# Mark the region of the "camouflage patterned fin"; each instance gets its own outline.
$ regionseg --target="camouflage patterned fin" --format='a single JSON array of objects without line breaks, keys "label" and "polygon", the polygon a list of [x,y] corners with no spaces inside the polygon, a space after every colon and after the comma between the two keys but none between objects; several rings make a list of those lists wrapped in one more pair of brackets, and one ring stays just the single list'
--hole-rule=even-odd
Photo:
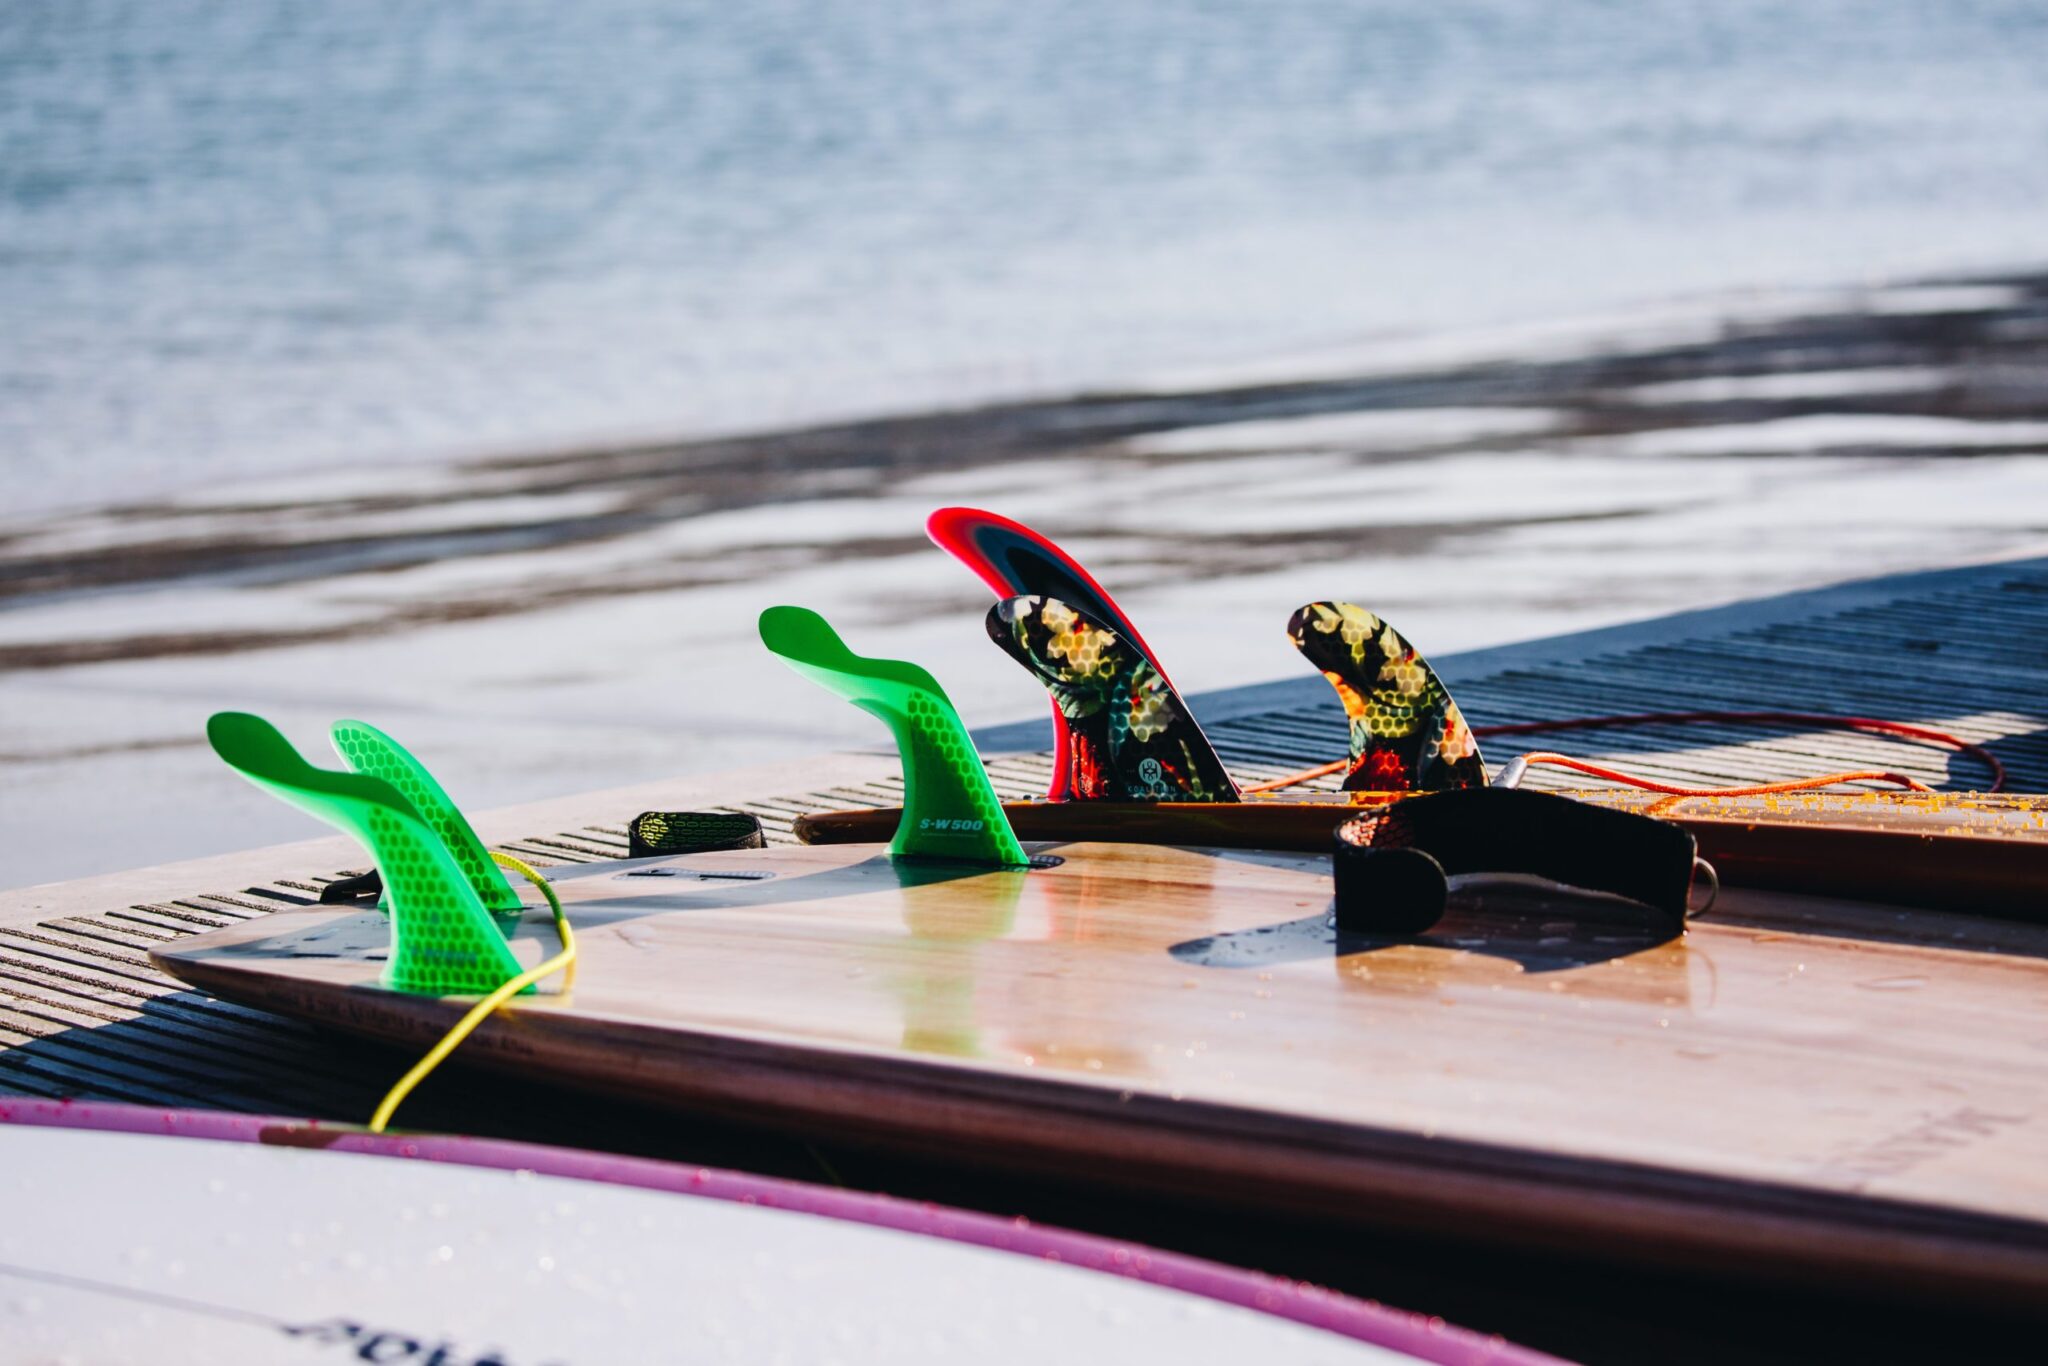
[{"label": "camouflage patterned fin", "polygon": [[1477,744],[1449,692],[1411,644],[1376,615],[1348,602],[1315,602],[1298,609],[1289,620],[1288,633],[1295,646],[1334,686],[1349,718],[1350,766],[1342,786],[1345,791],[1429,791],[1486,786],[1487,777]]},{"label": "camouflage patterned fin", "polygon": [[1238,801],[1238,789],[1183,701],[1143,653],[1106,626],[1057,599],[1028,594],[997,603],[985,619],[991,639],[1035,675],[1049,691],[1066,724],[1070,739],[1067,795],[1070,799],[1132,801]]},{"label": "camouflage patterned fin", "polygon": [[[1054,542],[1026,525],[991,512],[965,507],[945,507],[932,513],[925,524],[929,538],[975,573],[1001,600],[1027,594],[1063,601],[1114,632],[1146,658],[1163,680],[1166,673],[1133,623],[1086,568]],[[1054,715],[1056,749],[1054,769],[1047,796],[1055,801],[1074,794],[1066,788],[1073,765],[1067,720],[1055,704]]]}]

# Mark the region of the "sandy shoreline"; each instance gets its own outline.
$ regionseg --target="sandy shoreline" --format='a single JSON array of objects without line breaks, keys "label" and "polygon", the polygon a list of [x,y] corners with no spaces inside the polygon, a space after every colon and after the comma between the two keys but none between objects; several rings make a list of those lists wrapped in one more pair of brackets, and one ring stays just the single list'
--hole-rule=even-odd
[{"label": "sandy shoreline", "polygon": [[[1097,565],[1191,691],[1284,676],[1301,667],[1278,637],[1288,610],[1312,596],[1349,595],[1391,615],[1436,653],[1869,574],[2028,551],[2048,538],[2048,274],[1707,302],[1625,320],[1357,348],[1096,394],[701,441],[222,487],[171,500],[0,525],[0,843],[11,852],[0,885],[19,885],[305,833],[241,792],[198,739],[205,713],[232,704],[274,713],[308,743],[337,714],[383,721],[426,754],[460,797],[484,806],[874,740],[862,716],[824,705],[768,662],[751,639],[753,612],[771,601],[805,601],[835,616],[861,644],[926,660],[978,722],[1031,714],[1034,689],[979,638],[980,587],[923,542],[922,514],[946,501],[987,505],[1044,526]],[[111,837],[101,814],[117,794],[129,827]]]}]

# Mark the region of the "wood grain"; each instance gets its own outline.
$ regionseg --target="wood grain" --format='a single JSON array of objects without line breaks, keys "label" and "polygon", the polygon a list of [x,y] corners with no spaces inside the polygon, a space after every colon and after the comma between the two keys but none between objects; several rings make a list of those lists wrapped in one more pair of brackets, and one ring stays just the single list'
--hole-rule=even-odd
[{"label": "wood grain", "polygon": [[[1291,854],[1104,844],[1039,847],[1065,861],[1031,873],[909,868],[856,845],[692,855],[656,866],[594,865],[561,876],[584,953],[573,992],[532,998],[490,1020],[456,1055],[460,1062],[838,1137],[1165,1192],[1216,1205],[1291,1209],[1334,1220],[1812,1281],[2026,1304],[2048,1289],[2048,929],[2003,921],[1736,890],[1681,940],[1658,943],[1605,908],[1503,883],[1467,890],[1426,940],[1340,942],[1327,922],[1328,882],[1319,859]],[[384,930],[375,913],[308,907],[157,948],[164,969],[221,997],[424,1047],[463,1007],[376,988]],[[552,945],[545,916],[533,913],[515,939],[532,962]]]}]

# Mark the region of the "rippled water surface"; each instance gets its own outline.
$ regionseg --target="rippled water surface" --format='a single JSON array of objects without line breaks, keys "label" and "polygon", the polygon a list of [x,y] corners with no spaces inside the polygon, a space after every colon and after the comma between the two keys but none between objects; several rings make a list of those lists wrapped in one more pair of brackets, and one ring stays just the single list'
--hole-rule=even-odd
[{"label": "rippled water surface", "polygon": [[1595,8],[1480,0],[1436,4],[809,2],[356,3],[14,0],[0,9],[0,449],[18,506],[127,497],[237,474],[694,430],[1118,382],[1161,367],[1340,339],[1728,285],[1820,281],[2038,257],[2048,172],[2048,12],[2032,4],[1643,3]]}]

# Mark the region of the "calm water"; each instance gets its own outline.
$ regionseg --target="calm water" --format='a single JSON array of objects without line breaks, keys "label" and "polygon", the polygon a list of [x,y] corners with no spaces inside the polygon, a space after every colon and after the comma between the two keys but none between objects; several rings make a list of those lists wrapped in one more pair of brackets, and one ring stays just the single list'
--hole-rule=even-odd
[{"label": "calm water", "polygon": [[10,0],[0,8],[0,450],[16,501],[30,505],[131,496],[231,475],[677,432],[1115,381],[1178,362],[1732,285],[1834,280],[2048,256],[2048,9],[2036,4],[1640,3],[1571,7],[1503,0],[1401,3],[1155,2],[524,0],[320,4],[305,0]]}]

